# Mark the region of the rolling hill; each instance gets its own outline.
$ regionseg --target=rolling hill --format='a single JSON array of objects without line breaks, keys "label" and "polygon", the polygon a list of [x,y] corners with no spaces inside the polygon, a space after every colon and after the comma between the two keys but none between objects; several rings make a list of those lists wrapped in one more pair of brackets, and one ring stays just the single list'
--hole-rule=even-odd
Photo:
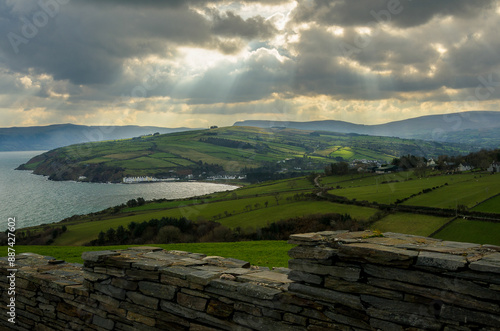
[{"label": "rolling hill", "polygon": [[44,126],[24,127],[0,128],[0,151],[19,151],[42,150],[47,150],[79,143],[130,138],[143,135],[152,134],[158,132],[163,134],[166,133],[194,130],[187,128],[172,128],[129,126],[88,126],[67,124]]},{"label": "rolling hill", "polygon": [[500,144],[500,111],[471,111],[458,113],[425,116],[377,125],[363,125],[340,121],[330,120],[306,122],[266,121],[253,120],[236,122],[233,126],[250,126],[266,128],[277,127],[282,127],[306,130],[323,131],[345,133],[353,133],[370,135],[429,140],[444,142],[464,143],[477,146],[481,148],[498,148]]},{"label": "rolling hill", "polygon": [[20,166],[20,170],[34,170],[35,174],[46,175],[55,180],[78,180],[79,178],[95,182],[118,182],[128,176],[154,176],[159,178],[182,177],[200,178],[218,174],[245,174],[256,168],[274,173],[292,171],[304,172],[323,169],[324,165],[335,161],[361,159],[388,161],[395,157],[408,154],[431,157],[443,154],[454,155],[467,153],[471,150],[459,144],[446,144],[420,140],[410,140],[406,139],[290,129],[269,129],[233,126],[223,128],[173,133],[169,134],[137,137],[132,139],[81,144],[55,149],[35,157],[25,164]]}]

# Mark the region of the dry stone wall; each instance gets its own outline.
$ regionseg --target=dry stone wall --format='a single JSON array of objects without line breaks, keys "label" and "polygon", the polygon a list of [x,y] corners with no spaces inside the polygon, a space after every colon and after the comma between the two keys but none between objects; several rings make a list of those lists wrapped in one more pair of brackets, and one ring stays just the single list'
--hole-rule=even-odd
[{"label": "dry stone wall", "polygon": [[35,254],[18,254],[15,284],[15,324],[9,323],[10,282],[6,258],[0,258],[2,310],[0,330],[221,330],[318,330],[500,330],[500,247],[454,242],[390,233],[365,232],[326,232],[291,235],[290,243],[297,245],[289,251],[289,268],[270,269],[251,266],[246,261],[178,251],[167,251],[153,247],[142,247],[116,251],[87,252],[83,254],[84,265],[72,264]]}]

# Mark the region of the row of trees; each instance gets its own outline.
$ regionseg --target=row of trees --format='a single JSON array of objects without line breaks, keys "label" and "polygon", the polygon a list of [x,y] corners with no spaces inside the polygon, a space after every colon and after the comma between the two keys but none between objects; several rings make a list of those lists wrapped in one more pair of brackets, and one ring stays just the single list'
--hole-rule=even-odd
[{"label": "row of trees", "polygon": [[165,217],[140,223],[132,222],[126,227],[110,228],[106,232],[102,231],[98,234],[98,239],[91,241],[88,245],[94,246],[99,245],[146,244],[162,244],[186,242],[223,242],[247,240],[284,240],[294,233],[299,233],[332,230],[349,230],[353,231],[362,230],[362,226],[348,214],[339,214],[329,213],[297,217],[272,223],[267,226],[259,228],[244,228],[239,227],[232,229],[226,227],[216,222],[204,220],[193,222],[185,218],[175,218]]}]

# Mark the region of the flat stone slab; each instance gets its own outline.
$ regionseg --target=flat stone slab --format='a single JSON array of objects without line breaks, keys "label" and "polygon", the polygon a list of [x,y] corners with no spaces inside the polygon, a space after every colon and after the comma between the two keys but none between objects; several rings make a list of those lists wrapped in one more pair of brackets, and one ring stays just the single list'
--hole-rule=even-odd
[{"label": "flat stone slab", "polygon": [[380,245],[369,243],[355,243],[351,244],[347,244],[340,246],[338,255],[341,259],[350,260],[358,260],[373,263],[388,265],[411,265],[416,257],[418,256],[418,252],[410,250],[402,249],[389,246]]},{"label": "flat stone slab", "polygon": [[288,275],[276,272],[270,271],[262,271],[239,276],[237,277],[238,281],[259,282],[264,282],[281,283],[285,284],[287,283],[291,283],[292,281],[288,279]]},{"label": "flat stone slab", "polygon": [[218,256],[208,256],[204,258],[203,257],[202,262],[217,266],[232,268],[248,268],[250,267],[250,263],[246,261],[241,260],[232,258],[226,258]]},{"label": "flat stone slab", "polygon": [[163,261],[153,260],[142,260],[144,261],[140,261],[132,263],[132,267],[135,268],[143,270],[155,271],[159,269],[159,268],[166,267],[171,265],[173,264],[169,261],[161,260]]},{"label": "flat stone slab", "polygon": [[288,255],[293,258],[298,259],[329,259],[336,255],[337,250],[327,247],[310,247],[298,246],[293,248],[288,251]]},{"label": "flat stone slab", "polygon": [[140,246],[136,247],[129,247],[128,250],[143,252],[152,251],[152,252],[156,251],[160,251],[163,250],[163,249],[159,247],[145,246]]},{"label": "flat stone slab", "polygon": [[464,256],[460,255],[445,254],[441,253],[423,251],[418,254],[417,262],[416,265],[419,266],[432,267],[447,270],[454,271],[460,268],[466,267],[467,260]]},{"label": "flat stone slab", "polygon": [[82,259],[86,261],[95,262],[99,262],[104,261],[104,259],[108,257],[120,255],[122,253],[119,251],[115,251],[107,250],[105,251],[91,251],[83,252],[82,255]]},{"label": "flat stone slab", "polygon": [[493,273],[500,274],[500,253],[494,253],[483,256],[483,258],[475,262],[470,263],[469,268],[476,271],[487,272]]}]

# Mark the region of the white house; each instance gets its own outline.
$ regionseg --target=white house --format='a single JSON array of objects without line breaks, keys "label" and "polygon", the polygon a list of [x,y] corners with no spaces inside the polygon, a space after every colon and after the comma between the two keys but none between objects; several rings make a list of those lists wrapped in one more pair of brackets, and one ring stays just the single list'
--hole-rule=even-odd
[{"label": "white house", "polygon": [[487,171],[492,172],[498,172],[496,173],[500,172],[500,162],[493,162],[487,170]]},{"label": "white house", "polygon": [[457,166],[457,171],[461,172],[465,171],[469,171],[473,169],[469,164],[465,163],[460,163],[458,167]]}]

